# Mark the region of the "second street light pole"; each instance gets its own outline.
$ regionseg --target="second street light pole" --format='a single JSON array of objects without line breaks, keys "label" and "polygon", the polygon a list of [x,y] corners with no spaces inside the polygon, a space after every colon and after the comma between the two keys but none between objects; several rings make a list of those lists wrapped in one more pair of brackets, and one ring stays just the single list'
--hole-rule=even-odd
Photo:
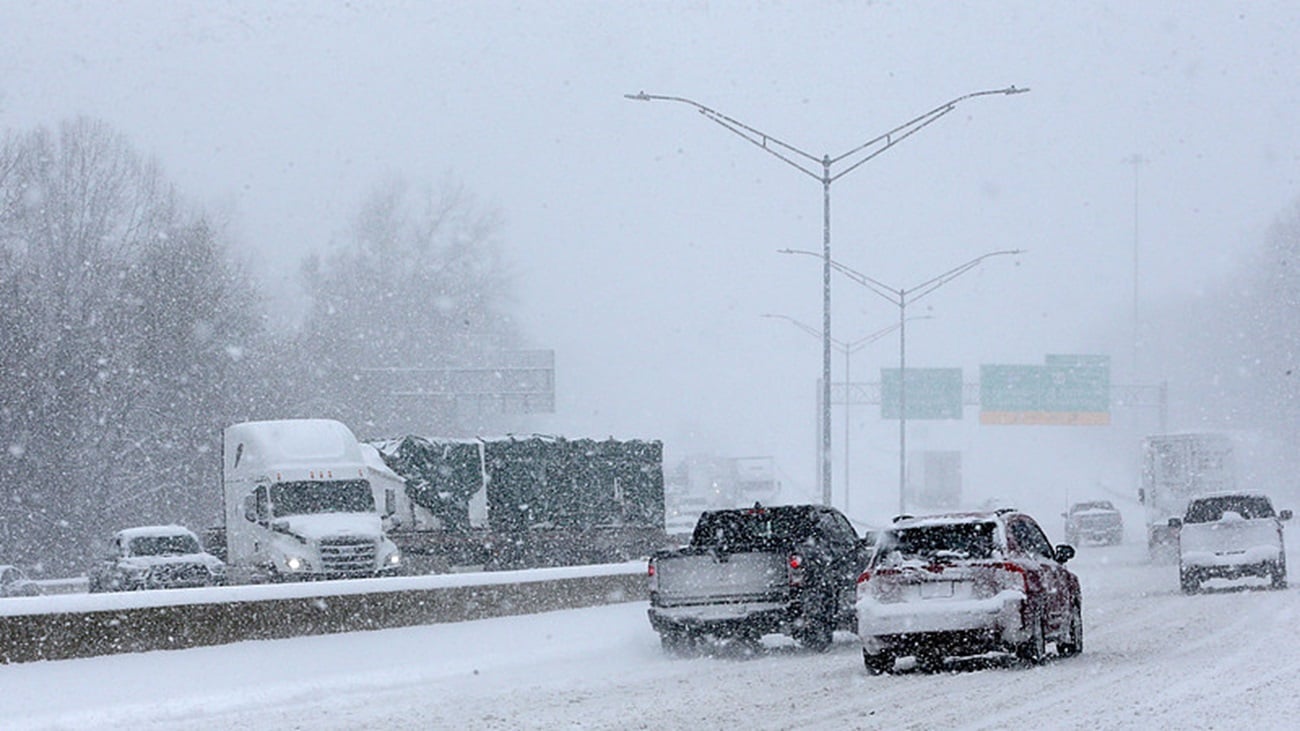
[{"label": "second street light pole", "polygon": [[[967,99],[990,95],[1010,95],[1030,91],[1013,85],[1006,88],[973,92],[955,98],[913,119],[834,157],[826,154],[819,158],[693,100],[683,97],[647,94],[644,90],[636,94],[624,94],[627,99],[643,101],[665,101],[682,103],[693,107],[704,116],[820,182],[823,189],[823,364],[821,382],[821,437],[820,475],[823,505],[831,505],[832,489],[830,380],[831,376],[831,261],[830,238],[830,187],[832,183],[952,111],[957,104]],[[843,161],[847,167],[833,175],[832,167]]]},{"label": "second street light pole", "polygon": [[[830,262],[833,268],[899,308],[899,411],[899,514],[906,512],[906,364],[905,313],[906,307],[982,263],[986,259],[997,256],[1020,254],[1025,252],[1017,249],[991,252],[975,258],[909,289],[891,287],[836,261]],[[818,256],[814,252],[803,250],[781,249],[779,253]]]},{"label": "second street light pole", "polygon": [[[845,389],[844,410],[844,439],[843,443],[844,455],[844,512],[846,516],[850,511],[851,500],[850,479],[850,466],[851,452],[850,448],[851,362],[851,356],[862,348],[903,327],[905,322],[901,320],[898,324],[891,325],[868,334],[854,341],[845,342],[832,337],[830,341],[844,355],[845,365],[844,385]],[[821,332],[797,319],[782,314],[762,314],[764,318],[785,320],[811,335],[824,340]],[[905,319],[910,320],[932,318],[926,315]]]}]

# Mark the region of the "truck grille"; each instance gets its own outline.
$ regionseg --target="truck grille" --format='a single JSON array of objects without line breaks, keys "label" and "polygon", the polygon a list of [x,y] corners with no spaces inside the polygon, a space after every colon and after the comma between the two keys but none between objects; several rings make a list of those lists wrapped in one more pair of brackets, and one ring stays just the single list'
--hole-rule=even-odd
[{"label": "truck grille", "polygon": [[203,564],[187,563],[189,564],[170,564],[153,567],[150,572],[150,578],[155,585],[162,587],[200,586],[207,584],[209,579],[209,572]]},{"label": "truck grille", "polygon": [[320,547],[323,570],[328,573],[355,575],[371,573],[375,570],[377,543],[372,540],[353,538],[322,539]]}]

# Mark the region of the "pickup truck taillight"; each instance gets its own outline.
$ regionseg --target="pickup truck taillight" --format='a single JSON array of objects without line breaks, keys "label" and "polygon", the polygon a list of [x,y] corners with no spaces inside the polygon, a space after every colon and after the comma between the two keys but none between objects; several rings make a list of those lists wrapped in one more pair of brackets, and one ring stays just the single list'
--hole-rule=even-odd
[{"label": "pickup truck taillight", "polygon": [[648,562],[647,573],[648,589],[652,592],[657,591],[657,578],[656,565],[654,559],[652,559]]},{"label": "pickup truck taillight", "polygon": [[804,561],[803,557],[798,554],[791,554],[788,561],[788,580],[790,586],[801,586],[804,582],[805,575]]}]

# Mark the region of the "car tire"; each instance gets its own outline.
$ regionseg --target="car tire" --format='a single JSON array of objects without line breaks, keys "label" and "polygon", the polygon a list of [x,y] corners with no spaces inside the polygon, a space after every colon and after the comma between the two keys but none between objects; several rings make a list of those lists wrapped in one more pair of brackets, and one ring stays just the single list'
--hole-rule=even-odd
[{"label": "car tire", "polygon": [[686,655],[691,653],[696,649],[698,642],[696,637],[693,633],[683,630],[665,630],[660,632],[661,647],[667,653],[674,655]]},{"label": "car tire", "polygon": [[1076,603],[1072,606],[1067,637],[1057,643],[1057,653],[1062,656],[1074,656],[1082,653],[1084,632],[1081,608],[1080,604]]},{"label": "car tire", "polygon": [[1025,665],[1034,666],[1042,664],[1046,658],[1046,637],[1043,617],[1039,614],[1035,614],[1030,620],[1032,624],[1030,637],[1016,648],[1015,653],[1017,658]]},{"label": "car tire", "polygon": [[1182,592],[1189,595],[1199,593],[1201,588],[1201,582],[1199,577],[1195,571],[1180,567],[1180,587]]},{"label": "car tire", "polygon": [[836,619],[837,599],[833,594],[829,596],[822,596],[819,605],[806,611],[803,625],[795,635],[795,639],[804,647],[815,652],[824,652],[832,645]]},{"label": "car tire", "polygon": [[1269,571],[1271,579],[1270,588],[1275,589],[1283,589],[1287,588],[1287,577],[1285,561],[1278,561],[1271,564]]},{"label": "car tire", "polygon": [[869,675],[878,675],[891,673],[894,667],[895,659],[893,655],[887,652],[871,654],[864,649],[863,654],[864,663],[866,671]]}]

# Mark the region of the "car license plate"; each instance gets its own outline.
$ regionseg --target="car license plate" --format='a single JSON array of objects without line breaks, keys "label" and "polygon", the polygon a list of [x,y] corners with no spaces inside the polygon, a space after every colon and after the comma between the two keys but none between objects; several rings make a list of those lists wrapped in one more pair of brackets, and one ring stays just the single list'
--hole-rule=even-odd
[{"label": "car license plate", "polygon": [[921,584],[921,597],[925,599],[934,598],[945,598],[954,596],[954,583],[950,581],[932,581]]}]

